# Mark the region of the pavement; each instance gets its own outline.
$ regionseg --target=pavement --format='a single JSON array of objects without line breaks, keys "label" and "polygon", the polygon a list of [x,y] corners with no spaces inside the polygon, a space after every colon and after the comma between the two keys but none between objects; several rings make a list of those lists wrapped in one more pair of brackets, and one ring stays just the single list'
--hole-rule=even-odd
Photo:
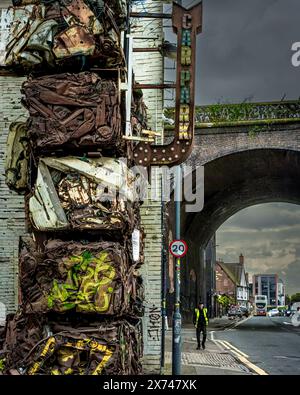
[{"label": "pavement", "polygon": [[[245,364],[241,362],[239,356],[235,355],[233,351],[224,345],[220,344],[211,338],[211,333],[226,330],[240,324],[243,320],[231,320],[226,317],[210,319],[208,329],[208,333],[205,350],[196,350],[197,343],[195,329],[192,325],[187,325],[182,328],[182,354],[181,375],[253,375],[253,370],[248,368]],[[170,328],[166,333],[166,342],[165,365],[163,374],[167,375],[171,375],[172,371],[172,366],[171,362],[172,354],[172,331]]]}]

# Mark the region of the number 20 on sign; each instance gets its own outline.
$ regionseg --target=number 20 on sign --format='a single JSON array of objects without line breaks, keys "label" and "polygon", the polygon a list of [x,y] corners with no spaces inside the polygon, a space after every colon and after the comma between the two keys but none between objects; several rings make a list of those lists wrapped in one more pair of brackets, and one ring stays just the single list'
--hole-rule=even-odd
[{"label": "number 20 on sign", "polygon": [[170,243],[169,248],[169,250],[172,255],[177,258],[180,258],[186,255],[188,248],[186,242],[182,240],[174,240]]}]

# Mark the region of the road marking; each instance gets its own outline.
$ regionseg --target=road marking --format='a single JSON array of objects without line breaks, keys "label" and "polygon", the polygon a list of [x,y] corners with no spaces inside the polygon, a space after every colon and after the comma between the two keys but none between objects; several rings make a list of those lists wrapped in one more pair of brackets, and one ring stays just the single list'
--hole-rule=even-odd
[{"label": "road marking", "polygon": [[247,359],[245,357],[241,356],[237,356],[238,359],[243,363],[250,369],[251,369],[259,375],[270,375],[262,369],[255,365]]},{"label": "road marking", "polygon": [[215,343],[222,345],[225,349],[229,350],[236,356],[238,360],[244,364],[245,366],[259,375],[269,375],[269,374],[248,360],[244,355],[246,355],[235,347],[230,344],[229,342],[220,340],[214,340]]},{"label": "road marking", "polygon": [[215,342],[218,342],[221,346],[222,344],[223,348],[230,350],[230,347],[227,345],[226,345],[224,341],[220,340],[215,340]]},{"label": "road marking", "polygon": [[238,322],[234,325],[234,328],[240,325],[245,322],[251,318],[253,317],[251,316],[248,317]]},{"label": "road marking", "polygon": [[241,351],[230,343],[226,341],[222,341],[225,343],[231,348],[233,349],[241,355],[247,358],[249,358],[249,356]]}]

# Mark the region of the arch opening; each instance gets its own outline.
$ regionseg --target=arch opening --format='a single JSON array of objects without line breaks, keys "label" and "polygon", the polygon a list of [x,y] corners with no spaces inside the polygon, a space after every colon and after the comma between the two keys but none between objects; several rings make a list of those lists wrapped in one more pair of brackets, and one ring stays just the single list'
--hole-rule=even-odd
[{"label": "arch opening", "polygon": [[[300,190],[299,186],[300,172],[300,155],[298,151],[275,149],[258,149],[254,150],[239,152],[222,157],[205,164],[204,181],[205,188],[204,195],[204,209],[198,213],[185,213],[183,204],[182,209],[182,237],[188,242],[189,250],[184,262],[187,268],[183,271],[182,286],[182,294],[184,299],[188,290],[187,274],[193,269],[197,275],[197,287],[198,293],[196,299],[201,299],[206,302],[211,296],[211,290],[207,288],[208,279],[212,274],[211,262],[217,258],[212,256],[210,260],[206,257],[208,247],[214,243],[214,236],[218,229],[230,218],[240,211],[259,204],[282,202],[300,205]],[[191,317],[184,304],[182,308],[184,318]]]}]

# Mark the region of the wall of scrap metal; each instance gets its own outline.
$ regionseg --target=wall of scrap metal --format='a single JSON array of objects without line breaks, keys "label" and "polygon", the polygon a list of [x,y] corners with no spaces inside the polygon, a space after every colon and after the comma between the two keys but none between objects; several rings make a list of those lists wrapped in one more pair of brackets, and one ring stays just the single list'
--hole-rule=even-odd
[{"label": "wall of scrap metal", "polygon": [[[28,110],[29,118],[23,122],[17,120],[10,125],[7,143],[7,158],[5,166],[6,184],[13,190],[24,196],[27,236],[21,237],[19,247],[19,308],[16,314],[8,314],[5,330],[0,333],[0,367],[2,374],[16,375],[119,374],[140,374],[142,370],[143,341],[141,319],[144,312],[144,288],[139,269],[143,262],[143,230],[140,224],[140,209],[135,194],[135,175],[130,169],[133,163],[120,160],[120,156],[131,156],[132,143],[123,139],[125,128],[124,92],[120,88],[122,82],[126,81],[126,62],[121,41],[121,31],[126,28],[127,4],[124,0],[13,0],[13,6],[5,11],[6,30],[0,39],[6,44],[0,49],[0,68],[27,77],[22,87],[24,113]],[[131,122],[134,133],[139,134],[147,123],[145,108],[141,95],[133,95],[133,101]],[[132,234],[139,249],[138,257],[133,250]]]}]

